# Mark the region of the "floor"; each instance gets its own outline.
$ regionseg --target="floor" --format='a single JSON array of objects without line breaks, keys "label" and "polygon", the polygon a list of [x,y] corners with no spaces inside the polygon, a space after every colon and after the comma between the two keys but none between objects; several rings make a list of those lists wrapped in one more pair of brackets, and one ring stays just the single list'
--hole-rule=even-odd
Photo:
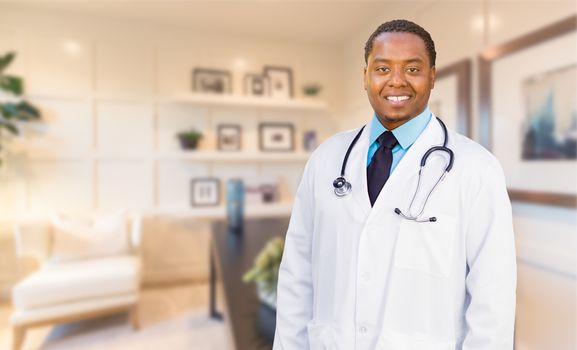
[{"label": "floor", "polygon": [[[165,287],[145,288],[141,294],[140,311],[141,330],[133,332],[126,314],[122,314],[51,327],[34,328],[28,331],[23,350],[71,350],[75,349],[104,350],[144,350],[148,349],[195,350],[225,350],[229,348],[226,328],[223,322],[211,320],[207,315],[208,293],[208,285],[204,284],[182,285]],[[12,332],[8,325],[8,321],[11,310],[8,304],[0,304],[0,349],[11,349]]]}]

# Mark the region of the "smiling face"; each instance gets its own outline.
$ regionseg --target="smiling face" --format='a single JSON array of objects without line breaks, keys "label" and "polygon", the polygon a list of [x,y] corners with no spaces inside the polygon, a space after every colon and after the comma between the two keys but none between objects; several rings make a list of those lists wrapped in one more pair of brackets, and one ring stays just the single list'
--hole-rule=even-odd
[{"label": "smiling face", "polygon": [[367,66],[364,70],[364,86],[370,103],[380,121],[388,130],[392,130],[418,115],[426,108],[431,91],[434,85],[436,70],[431,65],[424,41],[416,34],[401,32],[385,32],[374,39],[373,47],[367,61]]}]

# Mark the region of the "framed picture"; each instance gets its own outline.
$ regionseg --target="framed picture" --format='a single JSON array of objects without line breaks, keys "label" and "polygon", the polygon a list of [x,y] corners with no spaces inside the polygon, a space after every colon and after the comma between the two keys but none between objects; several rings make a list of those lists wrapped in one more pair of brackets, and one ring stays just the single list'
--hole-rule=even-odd
[{"label": "framed picture", "polygon": [[259,74],[245,74],[245,95],[249,96],[260,97],[268,97],[270,94],[270,84],[268,76]]},{"label": "framed picture", "polygon": [[225,151],[239,151],[241,148],[241,129],[240,125],[228,124],[221,124],[223,125],[218,125],[217,129],[218,149]]},{"label": "framed picture", "polygon": [[438,70],[437,71],[435,86],[429,100],[430,111],[443,120],[448,127],[468,137],[472,137],[471,106],[471,59],[464,59]]},{"label": "framed picture", "polygon": [[265,151],[294,151],[294,127],[292,124],[284,123],[261,123],[259,126],[259,142],[260,150]]},{"label": "framed picture", "polygon": [[264,71],[265,75],[268,77],[270,84],[270,96],[274,98],[284,98],[288,99],[293,97],[293,86],[292,69],[287,67],[265,66]]},{"label": "framed picture", "polygon": [[219,205],[220,201],[220,180],[216,178],[195,178],[191,180],[191,206],[215,206]]},{"label": "framed picture", "polygon": [[201,68],[195,68],[193,71],[193,90],[196,92],[220,94],[229,94],[232,90],[232,76],[230,71]]},{"label": "framed picture", "polygon": [[262,175],[244,179],[245,195],[246,203],[255,204],[261,204],[272,203],[280,201],[279,179],[272,176],[265,176]]},{"label": "framed picture", "polygon": [[575,186],[575,175],[577,171],[577,102],[574,85],[577,78],[574,44],[577,39],[577,16],[573,16],[547,27],[512,41],[484,51],[479,60],[480,92],[480,117],[479,134],[481,141],[500,161],[503,166],[511,199],[521,201],[577,208],[577,190]]}]

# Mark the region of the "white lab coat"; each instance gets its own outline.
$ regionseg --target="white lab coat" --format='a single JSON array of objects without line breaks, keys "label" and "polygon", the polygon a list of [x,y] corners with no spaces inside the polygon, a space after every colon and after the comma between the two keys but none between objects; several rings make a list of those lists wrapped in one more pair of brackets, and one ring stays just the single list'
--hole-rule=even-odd
[{"label": "white lab coat", "polygon": [[[395,206],[406,212],[415,189],[421,157],[431,146],[443,144],[443,131],[434,117],[392,173],[372,208],[368,197],[366,172],[369,132],[366,127],[350,155],[345,174],[352,186],[352,192],[343,198],[334,195],[332,182],[339,174],[345,152],[359,129],[337,134],[318,147],[308,162],[298,189],[288,230],[278,283],[277,322],[274,350],[334,349],[355,350],[512,350],[515,313],[516,265],[511,209],[501,168],[497,160],[478,144],[450,130],[448,145],[455,153],[454,167],[429,198],[423,217],[436,216],[437,222],[418,223],[406,220],[394,213]],[[437,151],[429,160],[422,179],[427,190],[418,195],[413,208],[414,212],[446,164],[443,153]]]}]

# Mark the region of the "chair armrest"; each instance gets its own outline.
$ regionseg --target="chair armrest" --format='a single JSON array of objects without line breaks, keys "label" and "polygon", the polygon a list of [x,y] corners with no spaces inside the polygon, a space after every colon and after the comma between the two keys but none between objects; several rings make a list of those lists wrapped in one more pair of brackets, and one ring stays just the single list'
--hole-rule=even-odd
[{"label": "chair armrest", "polygon": [[52,231],[50,221],[27,221],[25,222],[17,223],[14,227],[14,234],[16,250],[16,255],[19,257],[33,257],[39,261],[43,261],[49,256],[52,243]]}]

